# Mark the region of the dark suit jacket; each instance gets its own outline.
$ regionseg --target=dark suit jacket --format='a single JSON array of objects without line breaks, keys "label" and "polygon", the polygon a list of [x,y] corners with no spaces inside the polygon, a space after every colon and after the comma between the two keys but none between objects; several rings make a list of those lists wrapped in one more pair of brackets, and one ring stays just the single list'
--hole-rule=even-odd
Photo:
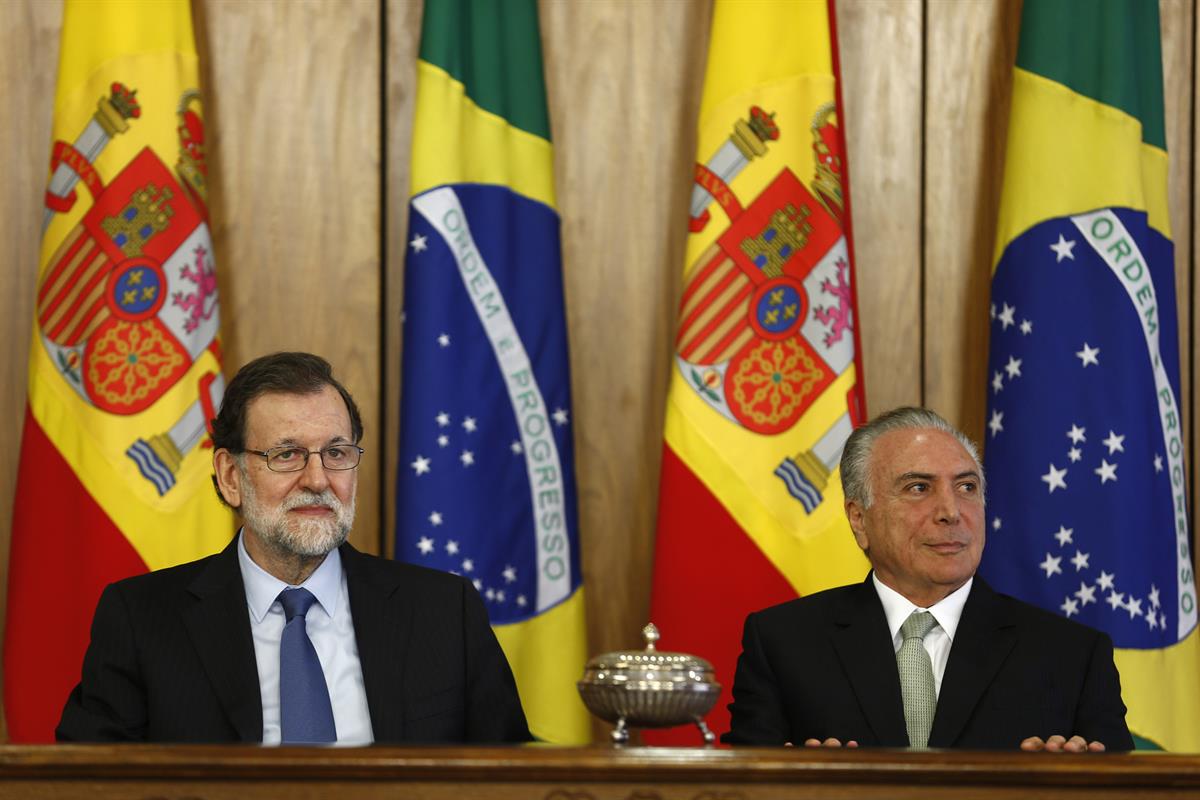
[{"label": "dark suit jacket", "polygon": [[[107,586],[98,604],[80,683],[69,695],[56,735],[62,741],[261,742],[263,727],[261,695],[246,598],[234,540],[223,552],[194,562],[130,578]],[[361,554],[347,544],[340,548],[374,737],[377,742],[522,742],[530,738],[511,670],[490,628],[482,602],[471,584],[457,576]]]},{"label": "dark suit jacket", "polygon": [[[976,575],[957,629],[941,686],[928,746],[936,748],[1015,749],[1028,736],[1076,735],[1103,742],[1109,750],[1133,749],[1109,636],[994,591]],[[908,747],[908,741],[893,643],[877,593],[869,577],[864,583],[825,591],[757,612],[748,616],[733,689],[731,730],[723,742],[764,745],[799,744],[809,738],[855,740],[862,746]]]}]

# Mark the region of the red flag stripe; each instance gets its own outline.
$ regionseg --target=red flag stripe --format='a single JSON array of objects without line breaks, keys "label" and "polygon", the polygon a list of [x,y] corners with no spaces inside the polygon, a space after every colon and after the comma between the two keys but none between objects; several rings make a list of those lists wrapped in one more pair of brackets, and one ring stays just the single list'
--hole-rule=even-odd
[{"label": "red flag stripe", "polygon": [[[751,612],[791,599],[797,594],[786,579],[741,528],[726,509],[668,445],[664,443],[661,490],[650,618],[661,630],[661,650],[687,652],[710,661],[723,688],[720,699],[705,720],[717,735],[729,730],[729,702],[745,617]],[[648,733],[642,738],[653,744],[699,744],[699,736],[694,728],[681,727],[667,731]]]},{"label": "red flag stripe", "polygon": [[52,742],[58,719],[70,689],[78,682],[93,611],[102,589],[110,582],[146,571],[146,565],[126,538],[92,498],[35,419],[27,410],[16,491],[8,581],[7,618],[4,646],[4,701],[10,741],[31,743]]}]

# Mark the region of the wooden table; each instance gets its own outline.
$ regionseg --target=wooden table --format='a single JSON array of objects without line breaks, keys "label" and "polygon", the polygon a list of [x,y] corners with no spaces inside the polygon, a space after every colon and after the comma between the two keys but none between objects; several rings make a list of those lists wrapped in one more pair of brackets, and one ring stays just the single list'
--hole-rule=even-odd
[{"label": "wooden table", "polygon": [[164,800],[359,798],[418,798],[456,800],[479,797],[530,800],[748,800],[774,798],[1089,798],[1200,796],[1200,756],[1144,753],[1096,756],[942,751],[654,748],[463,747],[267,748],[252,746],[191,746],[121,745],[21,746],[0,746],[0,798],[60,798]]}]

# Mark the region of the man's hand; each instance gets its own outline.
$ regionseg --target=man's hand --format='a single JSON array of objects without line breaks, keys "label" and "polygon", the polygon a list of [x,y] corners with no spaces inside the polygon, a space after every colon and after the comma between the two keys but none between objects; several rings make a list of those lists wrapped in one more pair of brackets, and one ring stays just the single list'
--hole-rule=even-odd
[{"label": "man's hand", "polygon": [[1081,736],[1076,735],[1068,739],[1061,735],[1052,735],[1046,741],[1036,736],[1026,738],[1021,742],[1020,747],[1023,751],[1033,752],[1037,751],[1081,753],[1092,752],[1102,752],[1106,749],[1104,744],[1098,741],[1088,742]]},{"label": "man's hand", "polygon": [[[823,741],[815,738],[810,738],[804,741],[804,746],[812,748],[819,747],[839,748],[843,746],[842,742],[836,738],[830,737]],[[844,746],[850,748],[858,748],[858,743],[854,740],[848,740]]]}]

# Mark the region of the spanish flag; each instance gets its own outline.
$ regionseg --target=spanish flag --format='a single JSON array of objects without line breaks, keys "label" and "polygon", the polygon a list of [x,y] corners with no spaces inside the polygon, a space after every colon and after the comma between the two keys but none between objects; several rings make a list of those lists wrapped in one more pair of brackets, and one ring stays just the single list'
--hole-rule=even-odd
[{"label": "spanish flag", "polygon": [[[864,411],[856,316],[847,171],[839,90],[833,2],[823,0],[739,2],[716,0],[701,107],[682,296],[667,407],[651,618],[661,631],[661,649],[690,652],[712,662],[724,694],[707,720],[717,734],[728,729],[730,692],[745,615],[762,607],[834,586],[861,581],[869,568],[845,521],[838,467],[843,444]],[[695,734],[682,731],[656,741],[693,741]]]},{"label": "spanish flag", "polygon": [[223,396],[215,270],[207,213],[208,178],[197,56],[188,0],[66,0],[29,370],[28,400],[14,508],[4,651],[4,698],[10,739],[19,742],[50,742],[67,694],[78,680],[94,606],[103,587],[116,579],[206,556],[227,543],[233,530],[231,513],[219,504],[212,486],[207,426]]},{"label": "spanish flag", "polygon": [[1174,258],[1167,206],[1168,157],[1164,130],[1163,81],[1158,4],[1139,0],[1025,0],[1015,72],[1004,181],[992,281],[986,458],[988,480],[988,536],[981,571],[996,588],[1107,632],[1114,642],[1129,726],[1140,748],[1200,750],[1200,647],[1184,470]]},{"label": "spanish flag", "polygon": [[563,744],[586,743],[590,738],[590,722],[575,687],[586,662],[586,626],[577,520],[571,403],[558,215],[555,205],[553,161],[535,0],[437,0],[425,3],[415,99],[408,248],[405,271],[402,386],[397,501],[396,558],[470,578],[484,599],[495,632],[513,669],[531,731],[538,740]]}]

